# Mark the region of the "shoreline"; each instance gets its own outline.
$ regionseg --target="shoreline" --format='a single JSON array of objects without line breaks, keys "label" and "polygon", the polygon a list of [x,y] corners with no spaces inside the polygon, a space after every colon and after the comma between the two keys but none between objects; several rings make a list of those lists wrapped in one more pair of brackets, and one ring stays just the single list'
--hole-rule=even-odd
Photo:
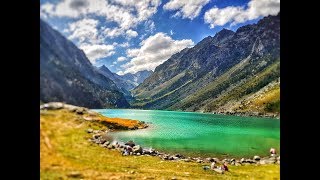
[{"label": "shoreline", "polygon": [[[215,162],[219,164],[226,162],[231,165],[240,166],[250,164],[262,165],[265,164],[273,164],[280,165],[280,155],[273,155],[262,157],[255,155],[251,158],[228,157],[222,158],[218,156],[214,157],[199,157],[185,156],[179,153],[172,154],[164,152],[159,151],[155,149],[149,148],[145,148],[133,142],[130,143],[134,143],[133,144],[131,153],[126,156],[158,156],[161,160],[172,161],[197,162],[195,163],[210,163]],[[108,131],[98,130],[94,130],[88,129],[86,133],[93,134],[92,137],[87,140],[109,150],[115,150],[120,153],[124,154],[127,146],[125,142],[117,141],[113,140],[112,136],[108,135]]]},{"label": "shoreline", "polygon": [[[235,112],[225,111],[227,112],[221,111],[206,112],[200,111],[187,111],[175,110],[157,109],[143,109],[131,107],[132,108],[104,108],[107,109],[114,109],[131,110],[137,110],[150,111],[155,110],[162,111],[166,111],[171,112],[169,111],[177,112],[194,113],[208,114],[225,115],[237,116],[246,117],[250,117],[267,118],[271,118],[280,120],[280,113],[270,113],[252,112]],[[100,110],[98,109],[91,109],[94,110]]]}]

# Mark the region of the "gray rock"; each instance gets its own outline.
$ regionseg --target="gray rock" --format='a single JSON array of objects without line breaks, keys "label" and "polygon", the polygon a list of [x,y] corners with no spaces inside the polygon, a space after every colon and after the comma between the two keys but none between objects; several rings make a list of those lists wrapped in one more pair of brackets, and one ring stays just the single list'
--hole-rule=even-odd
[{"label": "gray rock", "polygon": [[212,158],[213,162],[218,162],[221,161],[217,158]]},{"label": "gray rock", "polygon": [[213,162],[214,160],[213,159],[209,157],[210,158],[206,158],[205,161],[208,162]]},{"label": "gray rock", "polygon": [[107,141],[103,143],[103,147],[107,147],[107,146],[111,144],[109,143],[111,142]]},{"label": "gray rock", "polygon": [[110,144],[106,147],[109,149],[113,149],[115,147],[111,144]]},{"label": "gray rock", "polygon": [[98,134],[94,134],[92,137],[94,138],[92,139],[97,139],[102,135]]},{"label": "gray rock", "polygon": [[94,130],[90,128],[85,131],[88,133],[92,133],[93,131]]},{"label": "gray rock", "polygon": [[240,162],[243,163],[245,162],[245,159],[243,158],[241,158]]},{"label": "gray rock", "polygon": [[203,160],[199,159],[197,159],[196,162],[199,163],[203,163]]},{"label": "gray rock", "polygon": [[186,162],[190,162],[192,161],[188,158],[184,159],[182,159],[180,160]]},{"label": "gray rock", "polygon": [[259,161],[261,159],[260,156],[254,156],[253,159],[257,161]]},{"label": "gray rock", "polygon": [[68,177],[73,178],[83,178],[83,176],[80,172],[74,171],[75,172],[71,172],[67,174]]},{"label": "gray rock", "polygon": [[140,145],[137,145],[132,148],[134,153],[142,153],[142,149]]},{"label": "gray rock", "polygon": [[138,153],[135,155],[139,156],[142,154]]},{"label": "gray rock", "polygon": [[175,156],[174,155],[173,160],[179,160],[180,158]]}]

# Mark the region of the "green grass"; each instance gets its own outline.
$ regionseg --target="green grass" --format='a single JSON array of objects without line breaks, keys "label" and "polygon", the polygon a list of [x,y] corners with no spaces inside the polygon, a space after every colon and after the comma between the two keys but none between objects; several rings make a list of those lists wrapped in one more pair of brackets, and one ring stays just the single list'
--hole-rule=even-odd
[{"label": "green grass", "polygon": [[41,131],[40,142],[40,179],[70,179],[67,175],[71,172],[80,172],[85,179],[170,179],[174,177],[178,179],[271,179],[280,179],[280,165],[263,165],[257,166],[253,165],[239,166],[230,166],[230,171],[223,175],[218,174],[212,171],[204,171],[202,168],[203,164],[188,162],[180,162],[162,161],[159,157],[135,156],[121,156],[119,152],[103,148],[98,145],[92,143],[86,140],[92,136],[84,131],[88,128],[99,129],[108,128],[98,122],[90,122],[83,120],[82,116],[63,110],[54,110],[50,111],[44,111],[40,113],[40,127]]}]

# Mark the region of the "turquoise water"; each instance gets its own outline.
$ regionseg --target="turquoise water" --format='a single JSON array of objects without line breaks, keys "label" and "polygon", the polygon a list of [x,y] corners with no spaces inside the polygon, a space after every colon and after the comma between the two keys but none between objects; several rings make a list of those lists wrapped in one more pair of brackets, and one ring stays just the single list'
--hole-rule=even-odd
[{"label": "turquoise water", "polygon": [[184,155],[205,157],[208,156],[215,156],[250,157],[254,155],[258,155],[263,156],[268,154],[270,147],[274,147],[280,153],[280,120],[267,118],[246,117],[208,114],[204,113],[151,110],[115,109],[96,109],[95,111],[109,117],[119,117],[144,121],[150,125],[148,128],[139,130],[112,132],[111,135],[115,140],[122,141],[132,140],[143,147],[151,147],[169,153],[180,153]]}]

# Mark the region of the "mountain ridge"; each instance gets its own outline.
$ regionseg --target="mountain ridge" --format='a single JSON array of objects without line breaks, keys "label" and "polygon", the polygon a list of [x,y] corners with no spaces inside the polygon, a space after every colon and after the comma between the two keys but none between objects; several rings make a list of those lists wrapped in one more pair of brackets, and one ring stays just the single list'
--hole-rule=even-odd
[{"label": "mountain ridge", "polygon": [[[145,81],[133,90],[132,92],[136,99],[132,106],[137,108],[179,110],[187,111],[218,112],[230,111],[245,112],[237,107],[230,109],[218,109],[230,101],[238,101],[245,96],[256,92],[269,84],[279,80],[280,74],[280,36],[280,13],[276,16],[268,16],[263,18],[256,23],[240,27],[236,32],[225,29],[215,34],[215,37],[208,36],[191,48],[185,49],[173,55],[166,61],[157,67],[152,75],[148,77]],[[279,113],[279,109],[275,112],[269,112],[264,108],[255,111],[255,113]],[[238,95],[233,95],[232,91],[236,87],[241,90]],[[223,99],[222,97],[231,95],[232,97]],[[257,83],[251,86],[246,83],[253,83]],[[267,104],[272,102],[264,102]],[[260,78],[255,76],[261,76]]]},{"label": "mountain ridge", "polygon": [[129,107],[128,103],[113,81],[99,73],[92,65],[82,50],[78,48],[70,41],[63,36],[57,31],[50,27],[47,23],[40,19],[40,101],[44,102],[59,101],[90,108],[96,108]]}]

